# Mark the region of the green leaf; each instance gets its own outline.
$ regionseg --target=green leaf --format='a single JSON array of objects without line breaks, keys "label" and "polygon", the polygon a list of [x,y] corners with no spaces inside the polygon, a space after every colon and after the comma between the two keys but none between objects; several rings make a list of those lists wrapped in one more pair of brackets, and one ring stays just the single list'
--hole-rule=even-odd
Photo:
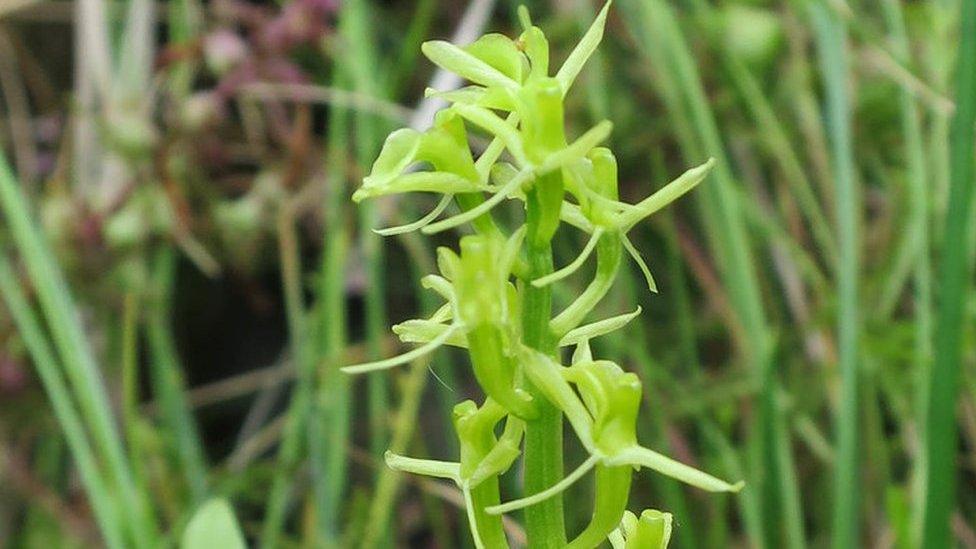
[{"label": "green leaf", "polygon": [[231,507],[225,499],[215,498],[206,502],[197,510],[184,531],[180,547],[184,549],[211,549],[218,547],[225,549],[246,549],[246,544],[237,520]]}]

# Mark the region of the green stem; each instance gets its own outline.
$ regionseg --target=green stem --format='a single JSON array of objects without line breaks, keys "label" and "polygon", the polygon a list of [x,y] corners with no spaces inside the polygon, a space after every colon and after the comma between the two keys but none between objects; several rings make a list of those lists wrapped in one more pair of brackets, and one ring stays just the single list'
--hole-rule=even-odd
[{"label": "green stem", "polygon": [[504,531],[501,516],[495,515],[490,515],[485,511],[486,507],[498,505],[500,501],[498,477],[493,477],[484,481],[471,491],[471,503],[479,535],[485,549],[505,549],[509,548]]},{"label": "green stem", "polygon": [[[563,450],[562,413],[545,398],[535,387],[529,386],[528,390],[537,405],[539,417],[526,423],[524,461],[525,474],[524,493],[530,495],[541,491],[559,482],[563,476]],[[539,288],[527,283],[523,287],[523,338],[526,345],[550,355],[555,355],[556,342],[548,326],[552,310],[551,289],[547,286]],[[566,544],[562,494],[525,509],[525,523],[529,546],[535,548],[563,548]],[[525,247],[528,267],[527,280],[534,280],[553,272],[553,255],[548,239],[535,238],[542,206],[538,196],[538,189],[530,190],[527,202],[527,235]]]}]

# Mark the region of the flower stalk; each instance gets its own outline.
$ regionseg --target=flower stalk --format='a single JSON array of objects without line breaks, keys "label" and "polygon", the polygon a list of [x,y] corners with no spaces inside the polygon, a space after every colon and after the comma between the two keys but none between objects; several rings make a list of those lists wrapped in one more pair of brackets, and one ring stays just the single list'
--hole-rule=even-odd
[{"label": "flower stalk", "polygon": [[[657,290],[649,268],[626,234],[640,222],[694,188],[710,173],[713,159],[690,171],[636,205],[619,201],[616,159],[610,150],[599,145],[609,137],[613,125],[603,121],[573,140],[565,134],[563,98],[602,38],[609,2],[555,76],[550,76],[548,43],[542,30],[533,25],[526,10],[519,11],[524,31],[516,40],[492,33],[463,48],[441,41],[424,43],[423,52],[432,62],[465,78],[473,85],[453,92],[427,91],[449,101],[427,132],[405,129],[391,133],[370,172],[352,198],[357,202],[387,195],[420,192],[443,195],[431,212],[415,222],[376,231],[383,236],[411,231],[433,234],[470,224],[475,232],[460,239],[458,254],[447,248],[438,249],[438,273],[423,278],[424,285],[446,301],[430,318],[410,320],[392,327],[401,340],[418,346],[396,357],[344,367],[347,374],[389,369],[429,355],[444,345],[466,348],[473,374],[486,396],[481,405],[468,400],[455,407],[454,425],[461,452],[456,461],[427,460],[387,453],[387,465],[396,470],[452,480],[463,493],[475,547],[508,548],[500,515],[522,509],[530,547],[594,548],[607,539],[616,547],[664,547],[670,537],[670,516],[656,511],[627,515],[632,470],[648,468],[704,490],[735,492],[743,483],[731,484],[639,445],[635,432],[642,389],[641,380],[612,361],[594,359],[588,341],[624,326],[642,311],[584,323],[615,282],[625,251],[640,267],[652,292]],[[590,524],[574,536],[567,536],[561,493],[593,471],[595,498]],[[578,298],[553,317],[552,286],[576,273],[595,254],[596,273]],[[563,224],[590,235],[578,258],[556,270],[550,242]],[[562,453],[564,416],[590,457],[566,475]],[[524,474],[523,497],[502,503],[498,480],[521,457]],[[522,224],[509,230],[493,218],[493,209],[506,200],[522,203],[525,212]],[[470,150],[468,132],[488,133],[493,140],[477,159]],[[571,364],[563,366],[557,350],[575,346]],[[440,220],[453,202],[461,212]]]}]

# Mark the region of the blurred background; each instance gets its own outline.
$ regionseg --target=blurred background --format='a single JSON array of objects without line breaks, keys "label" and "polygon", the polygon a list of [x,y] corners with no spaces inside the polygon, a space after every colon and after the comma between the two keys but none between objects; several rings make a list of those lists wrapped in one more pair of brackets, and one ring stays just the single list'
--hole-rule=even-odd
[{"label": "blurred background", "polygon": [[[7,163],[0,176],[0,547],[96,547],[106,544],[98,525],[97,478],[114,479],[101,500],[150,511],[159,538],[173,544],[198,504],[212,494],[228,498],[250,542],[276,523],[280,547],[470,547],[460,495],[451,485],[393,474],[381,464],[386,447],[447,460],[457,452],[449,411],[455,402],[479,395],[463,355],[442,350],[427,364],[367,377],[344,378],[337,367],[398,350],[388,326],[432,310],[419,276],[434,271],[434,248],[454,244],[456,236],[379,238],[370,229],[414,220],[434,204],[422,196],[355,209],[349,199],[391,129],[427,126],[438,104],[424,100],[424,89],[459,87],[419,54],[421,41],[438,38],[467,44],[485,32],[519,33],[515,0],[384,0],[0,0],[0,147]],[[972,105],[960,56],[975,55],[960,15],[967,0],[615,0],[602,45],[567,99],[568,134],[577,135],[604,118],[616,124],[610,143],[620,162],[622,199],[636,201],[711,155],[719,164],[703,186],[631,233],[654,271],[659,293],[650,294],[635,268],[623,273],[602,313],[645,309],[628,328],[593,343],[597,352],[639,374],[646,387],[639,437],[649,446],[749,487],[737,496],[704,494],[649,473],[636,476],[631,508],[655,507],[675,513],[674,547],[976,547],[976,300],[973,295],[971,198],[960,190],[972,184]],[[529,0],[533,19],[547,34],[558,67],[602,5],[585,0]],[[311,519],[311,478],[326,478],[334,498],[330,539],[316,538]],[[585,241],[565,230],[556,242],[557,266],[571,261]],[[566,506],[574,529],[589,519],[589,504]],[[567,301],[588,278],[570,278],[556,301]],[[578,484],[567,501],[590,502],[589,483]],[[508,530],[514,542],[525,538],[515,514]]]}]

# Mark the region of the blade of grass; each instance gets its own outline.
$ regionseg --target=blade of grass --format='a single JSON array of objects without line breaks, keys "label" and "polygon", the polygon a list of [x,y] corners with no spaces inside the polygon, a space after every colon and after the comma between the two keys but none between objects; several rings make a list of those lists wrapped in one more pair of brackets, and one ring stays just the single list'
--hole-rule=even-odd
[{"label": "blade of grass", "polygon": [[[621,3],[621,8],[631,10],[626,19],[638,39],[642,54],[648,58],[653,68],[652,80],[667,107],[669,119],[673,125],[685,159],[701,158],[703,154],[697,140],[690,116],[681,100],[682,95],[669,64],[667,51],[660,42],[653,40],[660,36],[654,28],[652,14],[639,9],[639,4]],[[764,533],[762,527],[762,510],[758,496],[754,497],[756,490],[746,490],[737,499],[739,512],[746,527],[749,539],[758,547],[764,547]],[[741,331],[739,323],[734,321],[731,329],[739,336]],[[759,484],[759,476],[752,476],[749,481],[753,486]],[[704,208],[703,201],[698,201],[699,206]],[[705,230],[713,230],[707,224]]]},{"label": "blade of grass", "polygon": [[18,279],[4,252],[0,257],[0,294],[24,342],[50,401],[56,417],[64,433],[84,486],[106,545],[111,549],[120,549],[126,546],[124,542],[125,530],[115,494],[100,471],[99,463],[88,439],[83,420],[73,402],[69,389],[39,320],[30,306],[18,283]]},{"label": "blade of grass", "polygon": [[[705,183],[697,195],[702,206],[712,251],[720,265],[739,322],[743,328],[738,344],[743,361],[751,367],[757,386],[762,387],[763,412],[751,440],[754,455],[762,457],[755,465],[750,481],[762,490],[768,510],[793,509],[785,513],[783,528],[792,547],[802,546],[804,542],[803,525],[792,519],[803,516],[798,501],[785,499],[787,494],[799,494],[796,488],[779,486],[783,480],[795,478],[794,474],[775,475],[785,466],[777,457],[790,449],[788,440],[779,437],[786,431],[774,428],[776,420],[763,414],[777,412],[773,404],[777,385],[770,355],[769,331],[761,299],[757,275],[736,194],[735,181],[695,63],[674,13],[667,3],[656,0],[641,3],[621,2],[632,10],[632,16],[626,19],[639,30],[635,33],[642,44],[641,50],[659,65],[657,71],[673,73],[679,93],[671,93],[670,110],[683,110],[695,131],[694,144],[684,143],[685,156],[704,153],[717,159],[714,180]],[[777,529],[777,522],[767,516],[758,522],[772,529]],[[759,481],[764,473],[773,473],[774,482]],[[773,541],[754,539],[753,543],[762,546]]]},{"label": "blade of grass", "polygon": [[22,182],[28,185],[33,185],[37,174],[37,150],[32,136],[33,132],[30,109],[29,90],[21,75],[15,47],[10,32],[0,23],[0,94],[6,107],[6,121],[9,126],[10,140],[12,146],[14,162]]},{"label": "blade of grass", "polygon": [[[309,417],[312,412],[312,402],[314,390],[315,362],[307,355],[305,313],[302,294],[300,257],[291,202],[286,201],[279,206],[277,222],[277,233],[286,319],[288,325],[289,345],[297,376],[286,415],[284,430],[278,451],[276,468],[267,502],[267,507],[260,542],[263,548],[274,548],[279,546],[295,472],[300,461],[306,427],[311,425]],[[309,458],[315,461],[317,456],[312,452]],[[318,482],[313,473],[313,483]]]},{"label": "blade of grass", "polygon": [[[957,23],[956,12],[951,6],[945,3],[933,3],[926,6],[925,15],[930,22],[926,29],[926,34],[933,46],[927,49],[925,59],[927,78],[941,91],[946,92],[951,86],[951,77],[954,59],[953,55],[958,45],[958,39],[955,33]],[[930,201],[932,205],[933,217],[943,219],[946,210],[948,190],[950,185],[950,133],[951,116],[937,116],[932,118],[928,132],[929,142],[927,150],[928,165],[930,176]],[[930,227],[932,241],[938,241],[944,236],[940,233],[944,227],[937,224]]]},{"label": "blade of grass", "polygon": [[[387,325],[385,306],[384,283],[384,258],[382,242],[372,231],[379,223],[378,211],[374,203],[368,201],[359,205],[359,247],[362,253],[366,271],[365,319],[367,358],[373,360],[381,358],[382,351],[381,344]],[[342,4],[340,30],[351,47],[352,57],[349,69],[354,92],[370,95],[384,95],[375,82],[377,61],[373,45],[376,41],[367,0],[348,0]],[[370,447],[377,456],[382,456],[386,448],[389,390],[386,376],[367,377],[370,426]],[[382,139],[381,133],[384,129],[378,119],[362,111],[355,114],[355,146],[357,163],[362,166],[368,166],[375,157]]]},{"label": "blade of grass", "polygon": [[[756,77],[741,59],[735,56],[732,49],[719,47],[720,52],[731,82],[737,89],[756,126],[762,128],[759,135],[764,145],[772,155],[797,199],[810,226],[815,240],[828,263],[836,263],[837,247],[822,207],[814,192],[813,187],[796,152],[790,142],[787,132],[773,108]],[[714,10],[705,2],[698,0],[693,3],[706,19],[715,17]]]},{"label": "blade of grass", "polygon": [[955,506],[957,475],[956,457],[958,449],[956,411],[962,355],[962,337],[965,324],[964,314],[970,287],[967,243],[973,220],[972,208],[975,167],[973,149],[976,142],[976,28],[976,2],[962,2],[960,25],[961,40],[957,56],[956,111],[952,120],[950,143],[951,166],[949,198],[939,279],[940,294],[935,333],[935,354],[931,372],[926,417],[926,456],[925,467],[926,505],[924,510],[922,544],[927,547],[949,547],[952,542],[950,517]]},{"label": "blade of grass", "polygon": [[[390,546],[395,541],[389,528],[389,523],[403,477],[402,473],[380,465],[378,469],[375,490],[367,512],[370,519],[366,525],[361,538],[361,548],[370,549],[379,545]],[[395,415],[388,449],[395,453],[407,452],[417,426],[422,394],[427,385],[427,375],[429,371],[428,359],[424,358],[411,364],[401,388],[402,393],[400,406]],[[437,268],[427,240],[414,233],[401,234],[398,238],[407,252],[414,275],[411,279],[418,281]],[[436,310],[437,304],[433,294],[418,284],[415,289],[423,317]],[[412,206],[405,202],[401,207],[404,218],[413,218]],[[447,405],[440,410],[449,424],[453,408]]]},{"label": "blade of grass", "polygon": [[[319,370],[314,406],[313,423],[309,432],[311,448],[310,457],[315,462],[314,487],[316,506],[322,521],[336,514],[340,504],[339,499],[347,471],[346,456],[350,435],[350,379],[339,370],[347,340],[346,320],[347,316],[344,274],[350,239],[347,220],[348,189],[347,158],[351,112],[335,105],[330,111],[330,119],[327,158],[327,176],[329,180],[329,192],[324,206],[325,228],[322,261],[319,272],[318,298],[321,302],[319,325],[321,346],[317,355],[324,360],[324,366]],[[344,72],[334,75],[336,87],[343,87],[349,78]]]},{"label": "blade of grass", "polygon": [[[928,212],[930,203],[927,191],[928,178],[918,102],[909,90],[900,90],[899,99],[902,121],[902,131],[905,140],[907,177],[909,189],[909,230],[905,231],[904,259],[895,261],[896,271],[912,272],[917,313],[919,354],[923,356],[930,354],[926,349],[930,349],[930,332],[928,316],[931,309],[929,259]],[[900,3],[895,0],[883,0],[882,6],[891,37],[894,53],[902,63],[908,64],[910,60],[910,48]],[[895,298],[901,291],[900,277],[892,276],[891,288],[884,294],[880,308],[882,316],[889,316],[895,307]]]},{"label": "blade of grass", "polygon": [[[929,176],[919,110],[916,100],[908,90],[900,92],[900,104],[906,151],[906,163],[910,201],[910,229],[906,232],[911,239],[910,253],[905,254],[912,266],[914,305],[916,330],[914,364],[915,408],[918,418],[924,413],[927,383],[931,366],[932,348],[932,297],[929,234]],[[896,0],[885,0],[882,5],[893,44],[894,53],[904,64],[909,64],[911,52],[900,2]],[[913,532],[916,540],[920,540],[921,520],[924,501],[925,453],[919,450],[915,457],[912,475]],[[920,448],[924,448],[926,439],[924,421],[918,421],[916,425]],[[883,301],[881,310],[889,315],[894,306],[886,307]]]},{"label": "blade of grass", "polygon": [[[402,453],[406,450],[417,426],[422,394],[425,387],[428,373],[427,357],[412,363],[402,387],[402,399],[396,417],[389,449],[395,453]],[[390,534],[389,521],[396,504],[396,497],[401,481],[402,473],[381,466],[379,472],[369,514],[370,518],[362,538],[361,548],[370,549],[376,546],[384,536]],[[424,309],[433,310],[429,303]]]},{"label": "blade of grass", "polygon": [[801,23],[801,16],[793,12],[802,10],[802,5],[789,4],[786,19],[789,56],[786,92],[791,99],[792,116],[800,138],[804,143],[804,155],[806,163],[827,212],[835,211],[836,199],[830,171],[829,155],[823,115],[817,88],[819,81],[814,61],[809,52],[812,48],[808,28]]},{"label": "blade of grass", "polygon": [[154,63],[156,40],[155,28],[157,11],[151,0],[128,0],[127,11],[117,54],[117,66],[112,83],[114,94],[127,101],[144,101],[148,98],[146,93],[150,86]]},{"label": "blade of grass", "polygon": [[[202,8],[197,0],[175,0],[168,3],[169,15],[168,14],[169,46],[177,48],[187,48],[199,36],[202,26]],[[194,75],[193,64],[189,61],[183,61],[176,64],[170,71],[169,82],[170,89],[177,98],[185,98],[190,92]]]},{"label": "blade of grass", "polygon": [[397,96],[398,92],[410,84],[410,80],[419,57],[421,43],[429,37],[430,28],[434,20],[438,5],[435,0],[419,0],[410,19],[410,24],[403,39],[399,44],[399,53],[393,60],[392,66],[388,66],[386,72],[391,74],[390,80],[387,84],[392,92],[390,96]]},{"label": "blade of grass", "polygon": [[167,430],[177,454],[180,467],[190,492],[194,508],[207,496],[207,467],[200,435],[188,401],[180,361],[173,337],[169,307],[175,272],[175,255],[173,250],[167,246],[157,250],[153,259],[153,295],[148,304],[146,322],[146,333],[151,366],[150,371],[155,398],[159,401]]},{"label": "blade of grass", "polygon": [[9,169],[4,157],[0,154],[0,208],[4,212],[11,235],[36,287],[43,312],[68,378],[77,397],[80,408],[92,432],[95,446],[106,461],[114,483],[118,485],[128,520],[126,524],[136,542],[154,542],[157,538],[157,527],[151,509],[137,491],[112,414],[110,402],[92,352],[86,339],[71,295],[41,231],[29,212],[26,199]]},{"label": "blade of grass", "polygon": [[99,105],[107,99],[111,75],[111,56],[108,41],[107,18],[102,0],[81,0],[74,4],[75,11],[74,42],[74,99],[76,106],[72,126],[73,187],[76,195],[86,199],[88,193],[95,191],[101,176],[103,151],[98,131],[97,120],[100,110]]},{"label": "blade of grass", "polygon": [[139,415],[139,325],[141,305],[139,293],[131,289],[124,297],[121,336],[121,349],[120,356],[122,381],[121,386],[121,421],[136,480],[141,487],[145,486],[144,468],[141,463],[140,458],[142,451],[139,429],[141,419]]},{"label": "blade of grass", "polygon": [[809,4],[825,89],[826,112],[833,158],[839,254],[836,270],[838,299],[837,335],[839,350],[840,394],[839,408],[835,415],[836,456],[835,467],[833,516],[833,546],[840,548],[860,545],[859,466],[859,410],[858,406],[860,317],[858,300],[860,191],[857,185],[851,139],[850,100],[848,95],[849,61],[846,23],[821,2]]}]

